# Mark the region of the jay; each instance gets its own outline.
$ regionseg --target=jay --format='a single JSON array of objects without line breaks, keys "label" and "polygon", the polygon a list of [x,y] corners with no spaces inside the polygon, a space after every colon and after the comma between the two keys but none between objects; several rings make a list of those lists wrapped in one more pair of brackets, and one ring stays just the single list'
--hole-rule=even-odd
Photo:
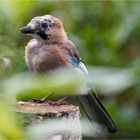
[{"label": "jay", "polygon": [[[44,73],[57,68],[60,67],[66,67],[80,71],[88,75],[88,72],[77,50],[75,45],[69,40],[65,31],[62,23],[59,19],[51,15],[46,15],[42,16],[39,16],[34,18],[24,27],[20,29],[21,32],[32,36],[34,39],[30,40],[26,47],[25,54],[25,60],[27,64],[28,68],[30,72],[40,73]],[[102,104],[99,99],[94,90],[90,89],[88,94],[80,95],[77,98],[80,102],[84,109],[88,117],[91,121],[92,122],[96,120],[98,122],[105,128],[110,132],[117,132],[117,127],[116,125]]]}]

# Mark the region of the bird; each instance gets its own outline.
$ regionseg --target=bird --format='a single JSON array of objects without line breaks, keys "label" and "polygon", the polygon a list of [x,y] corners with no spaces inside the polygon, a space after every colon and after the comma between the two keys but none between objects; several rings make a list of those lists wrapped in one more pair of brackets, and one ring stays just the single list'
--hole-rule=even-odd
[{"label": "bird", "polygon": [[[76,69],[85,74],[88,75],[88,71],[82,60],[78,51],[75,45],[72,41],[70,41],[65,30],[62,22],[57,17],[50,15],[42,15],[44,16],[39,16],[35,17],[25,26],[20,29],[19,30],[23,33],[29,35],[33,37],[28,43],[25,50],[25,60],[27,65],[30,72],[39,73],[45,73],[60,67],[67,67],[71,69]],[[90,90],[89,88],[88,94],[77,95],[77,99],[80,103],[85,111],[85,112],[87,116],[91,122],[97,121],[98,122],[109,132],[114,133],[118,131],[118,127],[117,126],[103,105],[97,95],[95,90],[91,88]]]}]

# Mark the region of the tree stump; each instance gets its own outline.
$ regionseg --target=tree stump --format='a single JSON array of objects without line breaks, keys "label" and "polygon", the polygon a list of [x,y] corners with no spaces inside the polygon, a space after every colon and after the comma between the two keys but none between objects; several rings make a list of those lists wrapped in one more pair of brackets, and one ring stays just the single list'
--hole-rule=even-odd
[{"label": "tree stump", "polygon": [[[49,121],[55,119],[59,119],[59,125],[61,126],[56,126],[62,128],[64,123],[66,123],[66,126],[70,128],[71,131],[67,133],[65,132],[60,132],[56,130],[52,133],[48,133],[50,132],[46,130],[45,133],[38,137],[36,133],[35,136],[31,139],[36,140],[58,140],[81,140],[82,138],[81,134],[80,115],[79,107],[74,105],[68,104],[70,105],[58,105],[60,106],[54,105],[49,105],[46,103],[39,103],[27,102],[23,102],[19,101],[16,105],[17,111],[18,113],[22,114],[24,119],[24,123],[30,126],[31,125],[37,125],[37,124],[45,122],[45,123],[47,127],[47,121],[49,126],[50,125]],[[54,128],[55,126],[50,126],[50,128]],[[53,123],[52,125],[54,125]]]}]

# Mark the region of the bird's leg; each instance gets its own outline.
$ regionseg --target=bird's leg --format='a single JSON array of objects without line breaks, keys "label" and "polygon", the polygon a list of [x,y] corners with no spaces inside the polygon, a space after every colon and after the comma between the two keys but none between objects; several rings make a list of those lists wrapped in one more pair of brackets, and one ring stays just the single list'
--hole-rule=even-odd
[{"label": "bird's leg", "polygon": [[33,98],[32,97],[31,102],[38,103],[46,103],[44,102],[49,103],[48,97],[45,97],[41,99],[37,99]]},{"label": "bird's leg", "polygon": [[31,102],[38,103],[48,103],[50,105],[64,105],[68,104],[68,103],[64,101],[67,97],[64,97],[56,101],[52,101],[47,99],[49,98],[45,97],[41,99],[34,99],[36,98],[31,99]]}]

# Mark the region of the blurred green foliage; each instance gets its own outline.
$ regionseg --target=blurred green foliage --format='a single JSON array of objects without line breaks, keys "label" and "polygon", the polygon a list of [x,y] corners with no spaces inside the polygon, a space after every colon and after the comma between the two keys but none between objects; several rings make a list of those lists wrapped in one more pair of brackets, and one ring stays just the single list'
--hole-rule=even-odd
[{"label": "blurred green foliage", "polygon": [[[86,65],[90,66],[89,70],[90,70],[91,79],[95,85],[99,93],[103,98],[104,103],[111,115],[115,119],[119,129],[119,133],[116,135],[108,135],[104,138],[140,138],[140,115],[139,111],[140,99],[140,52],[140,1],[138,0],[129,1],[125,0],[120,1],[115,0],[85,1],[68,1],[26,0],[2,0],[0,6],[0,65],[2,68],[3,62],[3,58],[9,58],[11,61],[11,69],[0,72],[1,83],[10,76],[11,78],[15,74],[27,71],[27,67],[24,60],[24,47],[30,39],[22,34],[17,30],[21,27],[28,23],[33,17],[46,14],[51,14],[58,17],[63,21],[65,29],[69,37],[76,45]],[[4,113],[0,108],[0,125],[6,125],[9,130],[6,134],[2,127],[0,127],[0,139],[15,138],[9,133],[11,129],[12,131],[16,135],[19,140],[22,135],[22,126],[21,131],[16,129],[17,126],[15,117],[12,121],[8,120],[13,124],[15,120],[15,126],[11,125],[15,128],[10,128],[8,124],[3,124],[3,120],[1,117]],[[7,108],[2,109],[6,111],[10,108],[6,104]],[[3,96],[3,90],[1,90],[0,96]],[[6,102],[7,102],[4,97],[0,98]],[[8,83],[6,88],[10,90]],[[0,107],[2,107],[3,103],[0,103]],[[19,96],[23,98],[26,96]],[[5,117],[8,116],[6,113]]]},{"label": "blurred green foliage", "polygon": [[27,138],[23,130],[24,130],[23,128],[22,119],[24,119],[20,117],[14,112],[11,113],[11,112],[14,108],[13,109],[13,104],[11,100],[7,98],[4,98],[4,99],[0,101],[0,139],[3,140],[18,140],[27,139]]}]

